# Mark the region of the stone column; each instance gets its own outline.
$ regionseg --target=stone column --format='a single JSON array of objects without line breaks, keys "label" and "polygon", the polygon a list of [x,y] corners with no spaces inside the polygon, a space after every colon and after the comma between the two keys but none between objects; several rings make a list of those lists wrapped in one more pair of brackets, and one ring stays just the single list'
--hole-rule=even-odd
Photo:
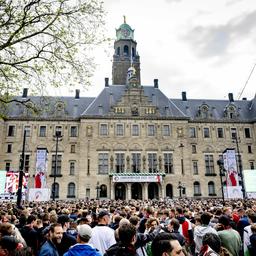
[{"label": "stone column", "polygon": [[148,200],[148,183],[144,183],[143,186],[143,190],[144,190],[142,198],[144,199],[142,200]]},{"label": "stone column", "polygon": [[130,200],[131,198],[131,183],[127,183],[127,197],[126,195],[127,200]]},{"label": "stone column", "polygon": [[113,182],[112,181],[112,176],[110,179],[110,199],[115,199],[115,184],[117,183]]},{"label": "stone column", "polygon": [[161,189],[161,197],[164,198],[165,196],[165,188],[164,183],[160,183],[159,185]]}]

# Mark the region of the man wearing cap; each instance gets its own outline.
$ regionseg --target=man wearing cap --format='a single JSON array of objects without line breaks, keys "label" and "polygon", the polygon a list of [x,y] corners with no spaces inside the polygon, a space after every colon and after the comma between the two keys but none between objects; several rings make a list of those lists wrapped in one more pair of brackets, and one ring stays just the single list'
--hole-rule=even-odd
[{"label": "man wearing cap", "polygon": [[77,236],[77,244],[76,244],[69,249],[68,252],[65,253],[64,256],[81,256],[79,255],[88,256],[101,256],[101,253],[94,248],[89,244],[88,245],[89,240],[91,237],[92,233],[92,229],[89,225],[85,224],[83,224],[77,226],[78,235]]},{"label": "man wearing cap", "polygon": [[104,211],[99,212],[98,217],[98,225],[93,228],[92,231],[92,235],[89,241],[89,243],[99,250],[101,254],[104,254],[107,249],[111,246],[116,243],[116,241],[114,235],[114,230],[112,229],[108,226],[110,222],[110,216],[108,212],[103,210]]},{"label": "man wearing cap", "polygon": [[68,228],[69,230],[71,220],[67,214],[63,214],[59,216],[57,222],[62,225],[63,231],[63,237],[60,244],[57,245],[57,248],[60,256],[61,256],[66,252],[67,252],[70,247],[75,244],[76,244],[76,238],[71,235],[67,233]]}]

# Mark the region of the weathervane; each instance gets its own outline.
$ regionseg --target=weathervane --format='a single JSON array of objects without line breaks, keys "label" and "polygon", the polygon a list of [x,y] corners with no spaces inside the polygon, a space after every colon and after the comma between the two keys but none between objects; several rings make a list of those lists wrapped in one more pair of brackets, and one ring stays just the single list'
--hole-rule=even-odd
[{"label": "weathervane", "polygon": [[124,14],[123,19],[124,17],[124,22],[126,25],[126,16]]}]

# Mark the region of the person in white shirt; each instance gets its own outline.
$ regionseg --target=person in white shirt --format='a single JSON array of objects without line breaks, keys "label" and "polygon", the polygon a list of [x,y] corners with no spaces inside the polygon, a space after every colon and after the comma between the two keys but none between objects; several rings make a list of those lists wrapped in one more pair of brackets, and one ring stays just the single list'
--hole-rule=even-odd
[{"label": "person in white shirt", "polygon": [[104,254],[107,249],[111,246],[116,243],[115,237],[114,234],[114,230],[112,229],[108,226],[110,222],[110,216],[108,212],[103,210],[104,211],[99,212],[98,217],[98,225],[93,228],[91,237],[89,241],[89,243],[93,245],[95,248],[99,250],[101,254]]}]

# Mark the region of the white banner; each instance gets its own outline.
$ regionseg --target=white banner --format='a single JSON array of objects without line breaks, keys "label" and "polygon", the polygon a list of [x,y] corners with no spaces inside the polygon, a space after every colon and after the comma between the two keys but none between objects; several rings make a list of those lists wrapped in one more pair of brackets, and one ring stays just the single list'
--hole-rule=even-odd
[{"label": "white banner", "polygon": [[46,180],[47,170],[47,150],[45,149],[37,149],[36,162],[36,166],[35,183],[35,188],[46,188],[47,186]]},{"label": "white banner", "polygon": [[5,191],[6,177],[6,170],[0,170],[0,193],[4,193]]},{"label": "white banner", "polygon": [[49,201],[50,199],[50,189],[46,188],[42,188],[40,189],[36,188],[33,188],[29,189],[28,197],[28,201],[38,201],[36,202],[45,201]]},{"label": "white banner", "polygon": [[240,186],[230,186],[226,187],[227,189],[227,198],[232,199],[241,199],[243,198],[242,187]]},{"label": "white banner", "polygon": [[227,149],[225,153],[223,155],[224,167],[226,171],[227,186],[237,186],[239,185],[238,180],[238,174],[236,158],[235,150],[233,149]]},{"label": "white banner", "polygon": [[112,181],[115,182],[162,182],[162,176],[160,175],[140,175],[142,176],[136,175],[114,175]]}]

